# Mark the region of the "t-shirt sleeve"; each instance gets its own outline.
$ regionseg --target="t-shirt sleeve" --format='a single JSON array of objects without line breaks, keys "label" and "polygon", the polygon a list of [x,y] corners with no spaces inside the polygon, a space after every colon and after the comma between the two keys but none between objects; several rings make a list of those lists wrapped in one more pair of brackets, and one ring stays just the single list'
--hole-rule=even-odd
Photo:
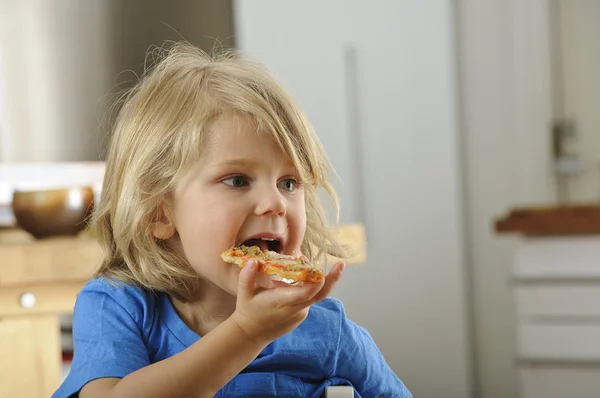
[{"label": "t-shirt sleeve", "polygon": [[78,296],[73,313],[73,333],[74,355],[69,375],[55,393],[52,398],[77,397],[82,387],[90,381],[101,378],[121,378],[150,364],[149,357],[142,333],[143,307],[135,297],[135,288],[109,285],[106,281],[94,280],[84,287]]},{"label": "t-shirt sleeve", "polygon": [[334,376],[350,381],[361,397],[379,397],[412,398],[411,394],[404,384],[397,376],[385,361],[384,357],[376,345],[372,337],[366,329],[347,319],[344,309],[340,302],[341,309],[340,314],[341,319],[339,340],[337,353],[338,353],[334,372]]}]

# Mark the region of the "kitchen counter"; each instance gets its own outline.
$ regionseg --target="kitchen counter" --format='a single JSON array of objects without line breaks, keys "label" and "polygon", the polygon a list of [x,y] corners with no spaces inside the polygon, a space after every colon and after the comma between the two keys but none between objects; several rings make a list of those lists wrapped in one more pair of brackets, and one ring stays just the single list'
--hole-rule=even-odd
[{"label": "kitchen counter", "polygon": [[[54,238],[43,240],[35,240],[26,233],[17,229],[0,229],[0,398],[25,397],[50,397],[61,381],[61,363],[62,355],[59,316],[72,313],[76,295],[93,273],[100,260],[101,252],[97,242],[85,234],[71,238]],[[351,245],[357,250],[349,264],[363,264],[367,257],[365,232],[362,224],[343,224],[338,227],[338,234],[341,241]]]},{"label": "kitchen counter", "polygon": [[600,234],[600,203],[591,203],[589,204],[583,204],[564,206],[526,207],[517,208],[510,211],[504,216],[495,221],[495,231],[502,234],[511,233],[516,233],[528,236],[547,236]]}]

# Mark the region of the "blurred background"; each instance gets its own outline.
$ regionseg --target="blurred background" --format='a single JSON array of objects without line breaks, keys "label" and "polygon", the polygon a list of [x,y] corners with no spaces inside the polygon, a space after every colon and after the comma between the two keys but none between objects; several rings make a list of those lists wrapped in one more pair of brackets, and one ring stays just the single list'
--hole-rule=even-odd
[{"label": "blurred background", "polygon": [[[11,192],[21,185],[73,178],[98,183],[109,130],[111,99],[143,72],[147,51],[167,40],[186,40],[210,52],[215,46],[237,47],[267,65],[307,112],[338,174],[334,183],[341,197],[341,223],[357,223],[366,227],[368,257],[364,264],[349,269],[333,295],[344,301],[350,317],[370,331],[391,367],[418,398],[600,397],[600,238],[600,73],[600,1],[590,0],[395,0],[286,0],[172,0],[1,0],[0,5],[0,185],[0,198],[10,207]],[[20,329],[1,328],[14,301],[24,308],[32,308],[24,281],[9,285],[0,273],[0,334],[14,336]],[[3,374],[12,365],[0,362],[0,391],[11,391]],[[68,336],[68,315],[62,326]],[[6,342],[0,357],[8,358]]]}]

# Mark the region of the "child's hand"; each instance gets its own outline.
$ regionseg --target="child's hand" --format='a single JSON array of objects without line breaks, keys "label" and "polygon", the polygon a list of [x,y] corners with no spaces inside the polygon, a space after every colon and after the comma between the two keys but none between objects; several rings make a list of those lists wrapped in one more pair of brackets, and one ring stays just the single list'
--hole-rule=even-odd
[{"label": "child's hand", "polygon": [[236,308],[232,318],[252,341],[262,344],[267,344],[297,327],[307,317],[309,306],[322,300],[328,296],[340,278],[345,265],[341,263],[335,264],[325,278],[319,283],[305,283],[301,286],[282,286],[266,289],[255,286],[258,272],[256,260],[250,259],[240,272]]}]

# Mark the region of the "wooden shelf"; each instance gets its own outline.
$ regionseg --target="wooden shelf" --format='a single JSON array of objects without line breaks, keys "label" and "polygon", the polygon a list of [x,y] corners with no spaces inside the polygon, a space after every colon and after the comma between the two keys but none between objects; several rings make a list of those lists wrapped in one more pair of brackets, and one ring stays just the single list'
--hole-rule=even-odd
[{"label": "wooden shelf", "polygon": [[511,211],[505,216],[495,221],[495,231],[498,233],[516,233],[528,236],[585,235],[596,234],[600,234],[600,204],[592,203],[590,204],[570,205],[568,206],[517,208]]}]

